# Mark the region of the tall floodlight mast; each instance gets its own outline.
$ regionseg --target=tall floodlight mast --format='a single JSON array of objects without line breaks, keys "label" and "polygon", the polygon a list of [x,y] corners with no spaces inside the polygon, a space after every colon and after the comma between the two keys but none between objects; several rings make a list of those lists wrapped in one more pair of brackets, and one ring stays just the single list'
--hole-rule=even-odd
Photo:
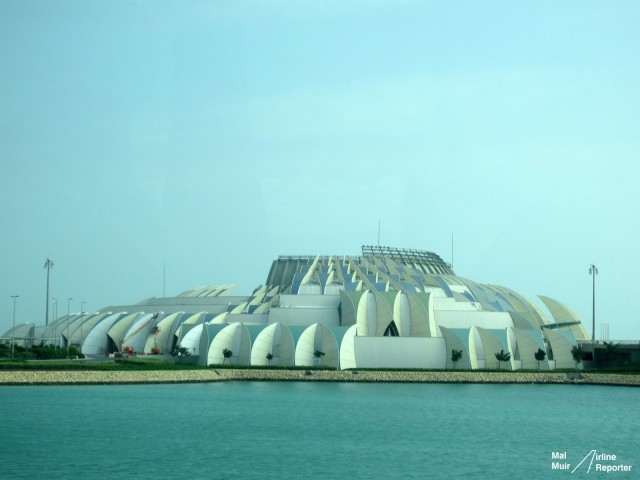
[{"label": "tall floodlight mast", "polygon": [[11,353],[11,357],[15,359],[15,327],[16,305],[16,299],[20,296],[16,295],[12,295],[13,303],[13,315],[12,332]]},{"label": "tall floodlight mast", "polygon": [[598,273],[598,269],[594,264],[590,264],[589,273],[592,277],[592,282],[593,280],[592,287],[592,360],[595,366],[596,359],[595,348],[595,278]]},{"label": "tall floodlight mast", "polygon": [[55,297],[52,298],[53,302],[53,308],[54,328],[54,335],[53,333],[54,342],[54,346],[58,347],[60,345],[56,345],[55,343],[57,340],[57,319],[58,303],[58,299]]},{"label": "tall floodlight mast", "polygon": [[589,274],[593,277],[592,296],[592,343],[596,344],[595,343],[595,278],[597,274],[598,276],[598,271],[597,267],[593,264],[591,264],[589,270]]},{"label": "tall floodlight mast", "polygon": [[47,278],[46,301],[46,308],[45,321],[45,325],[48,325],[49,301],[49,297],[50,275],[50,270],[54,265],[53,261],[51,259],[47,258],[43,268],[47,269]]}]

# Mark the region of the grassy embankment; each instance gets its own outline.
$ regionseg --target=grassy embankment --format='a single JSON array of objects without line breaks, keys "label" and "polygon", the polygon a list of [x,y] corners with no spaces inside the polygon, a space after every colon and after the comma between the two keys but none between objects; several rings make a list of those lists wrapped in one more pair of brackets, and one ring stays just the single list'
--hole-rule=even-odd
[{"label": "grassy embankment", "polygon": [[136,371],[187,370],[196,370],[205,369],[205,367],[165,360],[147,359],[118,360],[111,361],[71,360],[52,360],[48,361],[18,360],[0,360],[0,371],[18,371],[22,370],[29,371],[37,370],[58,371],[75,371],[79,370],[102,371]]},{"label": "grassy embankment", "polygon": [[[30,371],[34,370],[63,371],[85,370],[96,371],[151,371],[200,370],[212,367],[217,369],[260,370],[335,370],[330,367],[320,365],[313,367],[246,366],[230,365],[218,365],[206,367],[164,359],[144,358],[139,357],[131,359],[116,359],[112,361],[72,360],[50,360],[46,361],[30,360],[18,360],[4,359],[0,360],[0,371],[17,371],[21,370]],[[640,366],[632,365],[596,369],[580,370],[579,373],[603,374],[640,375]],[[576,373],[576,369],[559,369],[551,371],[525,370],[510,371],[506,370],[468,370],[456,369],[448,372],[473,372],[480,373],[495,372],[516,374],[521,373]],[[410,372],[440,372],[444,370],[414,369],[395,369],[382,368],[378,369],[355,369],[359,371]]]}]

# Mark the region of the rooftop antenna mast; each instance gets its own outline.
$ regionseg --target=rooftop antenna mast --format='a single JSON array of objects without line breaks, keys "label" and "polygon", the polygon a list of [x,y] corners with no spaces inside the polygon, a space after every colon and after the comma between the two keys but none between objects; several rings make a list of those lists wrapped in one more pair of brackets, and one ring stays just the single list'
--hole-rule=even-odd
[{"label": "rooftop antenna mast", "polygon": [[380,235],[381,223],[379,219],[378,226],[378,236],[377,245],[379,248],[380,244]]}]

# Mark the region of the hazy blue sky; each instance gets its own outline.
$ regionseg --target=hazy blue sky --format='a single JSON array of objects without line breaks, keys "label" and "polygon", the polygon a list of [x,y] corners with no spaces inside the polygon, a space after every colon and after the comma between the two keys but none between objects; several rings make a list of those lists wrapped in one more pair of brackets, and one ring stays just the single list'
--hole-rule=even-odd
[{"label": "hazy blue sky", "polygon": [[66,314],[68,297],[73,311],[125,304],[162,294],[164,261],[168,296],[201,285],[236,283],[245,294],[265,281],[272,261],[279,254],[359,254],[361,244],[376,244],[379,219],[382,245],[430,250],[451,261],[451,233],[455,235],[454,268],[457,274],[477,281],[507,286],[531,298],[546,294],[572,307],[591,331],[591,263],[598,265],[596,334],[607,321],[611,339],[640,339],[636,279],[640,273],[638,206],[640,134],[640,2],[604,1],[126,1],[0,1],[0,220],[0,334],[11,327],[12,295],[18,294],[17,322],[44,322],[47,256],[53,260],[51,296],[59,299],[59,314]]}]

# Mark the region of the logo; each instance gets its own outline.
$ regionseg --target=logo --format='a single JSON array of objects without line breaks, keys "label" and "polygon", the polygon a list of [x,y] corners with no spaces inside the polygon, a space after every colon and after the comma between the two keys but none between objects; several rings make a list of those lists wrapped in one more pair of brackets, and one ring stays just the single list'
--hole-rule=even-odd
[{"label": "logo", "polygon": [[603,473],[615,473],[632,472],[633,465],[622,463],[616,454],[606,453],[595,450],[591,450],[580,462],[571,469],[572,465],[568,460],[567,452],[551,452],[551,470],[558,470],[571,471],[572,474],[577,473],[584,472],[588,474],[592,472]]}]

